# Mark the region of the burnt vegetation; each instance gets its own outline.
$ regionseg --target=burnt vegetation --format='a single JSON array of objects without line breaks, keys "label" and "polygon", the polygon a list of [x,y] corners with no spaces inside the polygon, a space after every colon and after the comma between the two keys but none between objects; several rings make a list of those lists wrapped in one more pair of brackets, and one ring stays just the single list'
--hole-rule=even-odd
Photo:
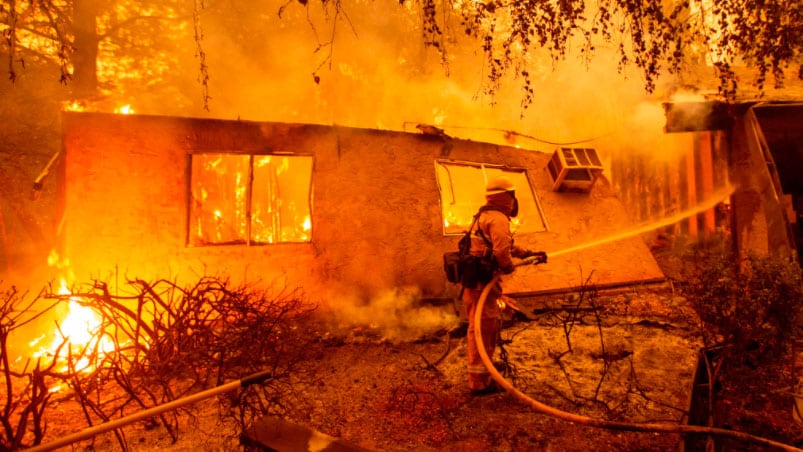
[{"label": "burnt vegetation", "polygon": [[[220,413],[244,427],[260,416],[271,414],[287,415],[304,406],[305,401],[297,399],[296,384],[312,378],[300,364],[316,358],[316,336],[309,331],[309,318],[316,309],[296,290],[263,291],[245,287],[231,287],[226,280],[206,276],[192,287],[181,287],[170,281],[130,281],[125,295],[111,292],[105,283],[97,282],[86,288],[73,288],[68,295],[46,290],[27,303],[13,288],[5,291],[0,321],[0,376],[7,392],[3,405],[0,450],[14,450],[40,443],[46,432],[45,415],[54,398],[73,398],[80,404],[87,427],[183,398],[256,373],[266,373],[270,377],[264,382],[221,397]],[[74,344],[60,331],[60,345],[40,358],[29,358],[22,364],[10,361],[9,341],[14,331],[60,303],[71,302],[90,308],[100,316],[99,326],[85,344]],[[175,442],[179,433],[179,414],[193,415],[191,407],[166,411],[150,419],[153,428],[161,428]],[[132,448],[119,428],[115,433],[122,451]],[[32,309],[51,300],[45,312]],[[52,329],[61,331],[57,321]]]},{"label": "burnt vegetation", "polygon": [[[546,354],[560,370],[563,380],[549,380],[528,369],[524,369],[517,365],[515,354],[511,356],[505,349],[505,345],[514,342],[517,335],[523,332],[522,328],[510,328],[502,341],[502,358],[505,377],[526,392],[545,393],[563,402],[571,412],[590,412],[610,421],[626,421],[647,416],[649,422],[677,422],[686,411],[686,407],[679,405],[670,405],[651,395],[653,389],[640,382],[638,365],[633,358],[637,347],[621,340],[622,335],[628,335],[634,329],[646,326],[642,323],[630,323],[629,302],[611,304],[609,299],[605,299],[593,284],[593,271],[570,293],[552,304],[555,306],[536,313],[536,324],[528,322],[522,324],[524,328],[541,328],[561,332],[564,347],[547,348]],[[572,359],[574,354],[587,354],[593,363],[592,368],[584,368],[578,373],[577,361]],[[677,312],[664,316],[674,321],[685,322],[690,311],[678,308]],[[660,412],[660,418],[648,418]],[[592,331],[594,336],[582,337]],[[581,344],[575,345],[574,340]]]},{"label": "burnt vegetation", "polygon": [[[457,359],[451,343],[456,331],[442,331],[409,343],[393,344],[363,326],[335,334],[316,318],[317,309],[298,290],[233,287],[224,279],[205,277],[187,287],[168,280],[129,280],[124,288],[112,289],[102,281],[58,291],[48,287],[29,301],[14,288],[4,289],[0,324],[0,379],[8,393],[2,404],[0,450],[9,451],[43,443],[60,401],[76,401],[86,428],[121,419],[257,373],[270,375],[264,382],[217,395],[217,415],[237,426],[224,432],[231,441],[265,415],[307,421],[330,435],[345,432],[347,419],[365,417],[381,422],[362,425],[355,431],[401,444],[418,437],[433,449],[455,443],[472,429],[472,402],[454,388],[446,369]],[[683,261],[690,265],[687,279],[677,283],[689,306],[656,305],[649,308],[667,324],[633,322],[629,298],[615,304],[600,294],[593,284],[593,273],[551,308],[507,322],[503,331],[499,367],[504,376],[517,388],[571,412],[585,413],[626,426],[630,422],[658,422],[680,426],[690,414],[689,407],[671,403],[642,380],[645,370],[635,358],[639,346],[622,339],[641,327],[677,328],[679,324],[696,326],[706,352],[707,381],[715,382],[704,395],[705,416],[697,426],[734,432],[730,437],[710,436],[732,447],[754,446],[755,435],[795,445],[803,439],[789,414],[794,371],[792,363],[797,313],[803,304],[799,270],[771,258],[749,257],[735,270],[733,257],[712,246],[699,246]],[[15,333],[66,303],[77,303],[97,312],[100,320],[90,339],[80,344],[71,344],[59,318],[50,327],[56,338],[47,353],[15,359],[9,346]],[[350,362],[345,381],[360,391],[355,397],[329,380],[335,371],[314,364],[325,355],[350,353],[361,356],[371,349],[390,352],[383,363],[370,363],[382,370],[381,383],[366,375],[375,371],[358,369],[362,361]],[[536,328],[561,337],[543,353],[559,371],[549,377],[525,364],[533,350],[517,348],[517,338]],[[175,443],[197,411],[192,403],[142,420],[146,429],[157,429]],[[515,403],[510,414],[529,421],[513,433],[493,428],[484,435],[502,440],[515,432],[515,441],[539,441],[532,419],[543,418]],[[132,450],[135,444],[122,427],[113,432],[121,450]],[[315,406],[327,384],[332,384],[338,400]]]},{"label": "burnt vegetation", "polygon": [[[755,255],[737,256],[724,240],[717,238],[691,246],[683,257],[683,283],[681,289],[697,314],[703,346],[700,357],[701,369],[707,389],[701,398],[703,421],[730,429],[740,425],[750,425],[763,431],[768,435],[786,438],[790,444],[803,445],[799,424],[790,421],[789,407],[795,407],[794,396],[800,370],[795,368],[795,354],[800,353],[801,327],[803,312],[803,286],[798,263],[775,257]],[[723,440],[723,446],[734,447]]]}]

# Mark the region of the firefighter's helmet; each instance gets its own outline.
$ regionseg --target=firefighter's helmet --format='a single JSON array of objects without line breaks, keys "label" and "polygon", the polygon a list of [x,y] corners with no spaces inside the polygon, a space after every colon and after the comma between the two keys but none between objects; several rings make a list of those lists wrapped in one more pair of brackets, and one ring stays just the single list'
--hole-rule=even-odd
[{"label": "firefighter's helmet", "polygon": [[510,180],[505,177],[497,177],[490,180],[486,186],[486,195],[491,195],[506,192],[511,192],[515,191],[514,185]]}]

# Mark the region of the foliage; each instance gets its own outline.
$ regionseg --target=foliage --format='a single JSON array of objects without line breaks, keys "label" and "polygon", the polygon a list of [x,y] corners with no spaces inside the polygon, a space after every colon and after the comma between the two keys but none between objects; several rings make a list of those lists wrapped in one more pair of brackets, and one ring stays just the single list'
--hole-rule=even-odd
[{"label": "foliage", "polygon": [[[428,0],[396,0],[386,3],[376,2],[370,7],[399,15],[419,17],[409,32],[419,33],[424,46],[436,51],[446,72],[462,38],[469,38],[474,48],[485,55],[486,93],[495,94],[507,74],[519,79],[523,92],[522,106],[526,107],[534,101],[534,61],[538,52],[545,52],[554,63],[576,52],[587,61],[605,47],[616,51],[620,73],[630,66],[640,70],[645,89],[651,93],[662,74],[678,74],[689,68],[711,64],[720,81],[720,92],[729,99],[737,95],[738,80],[733,67],[744,65],[755,71],[755,84],[761,91],[770,74],[778,87],[783,85],[784,69],[793,64],[800,64],[803,45],[803,0],[760,2],[745,0],[666,0],[661,2],[630,0],[603,0],[591,3],[585,0],[491,0],[475,2]],[[226,5],[198,0],[191,2],[133,2],[125,0],[92,2],[96,10],[77,10],[78,1],[5,2],[0,9],[0,22],[10,78],[15,79],[18,68],[33,60],[42,59],[58,62],[61,78],[66,83],[77,73],[78,54],[95,44],[104,64],[97,67],[101,83],[112,89],[128,77],[156,79],[164,77],[179,60],[176,52],[193,31],[196,57],[199,61],[198,80],[202,86],[204,106],[209,102],[209,74],[204,47],[204,20],[212,14],[234,24],[245,20],[237,17],[247,8],[249,16],[259,18],[246,32],[239,27],[233,37],[244,46],[259,46],[257,36],[270,36],[270,30],[259,30],[259,19],[267,29],[267,15],[289,16],[293,7],[306,9],[307,21],[295,21],[291,27],[310,26],[317,38],[319,34],[312,9],[318,8],[331,28],[314,50],[329,49],[324,61],[331,63],[339,21],[357,35],[361,25],[348,14],[350,9],[365,5],[365,0],[286,1],[256,5],[233,2]],[[87,37],[89,45],[76,46],[81,23],[97,23],[97,35]],[[320,82],[319,68],[312,68],[314,83]]]},{"label": "foliage", "polygon": [[[707,63],[711,64],[720,81],[720,93],[727,98],[735,98],[738,86],[734,66],[745,65],[756,71],[756,85],[762,92],[768,73],[773,75],[777,86],[783,86],[783,71],[789,64],[800,64],[803,45],[803,29],[800,25],[803,6],[801,0],[782,2],[755,2],[747,0],[706,1],[666,1],[606,0],[595,2],[580,0],[550,1],[531,0],[519,1],[492,0],[481,2],[459,2],[423,0],[414,3],[420,10],[422,38],[425,45],[439,52],[444,63],[450,60],[448,53],[460,34],[474,38],[485,56],[488,82],[487,93],[494,95],[505,75],[511,74],[521,80],[523,91],[523,106],[527,107],[534,99],[532,59],[536,51],[546,51],[553,61],[563,60],[576,48],[583,59],[590,60],[601,47],[616,48],[620,72],[631,65],[641,71],[646,92],[653,92],[657,79],[664,73],[675,74]],[[323,5],[339,10],[345,8],[343,1],[324,0]]]},{"label": "foliage", "polygon": [[755,68],[757,76],[756,82],[759,88],[763,87],[768,75],[773,74],[777,86],[782,86],[784,81],[783,69],[791,62],[801,65],[797,76],[803,80],[803,67],[801,57],[803,46],[803,2],[795,0],[777,2],[737,0],[720,0],[711,2],[710,9],[700,8],[699,20],[703,25],[694,31],[698,40],[722,53],[716,61],[724,87],[730,84],[731,88],[726,92],[733,95],[737,86],[731,67],[734,63],[743,63]]},{"label": "foliage", "polygon": [[771,361],[784,355],[795,336],[798,319],[803,311],[803,287],[801,283],[801,271],[797,263],[766,256],[748,255],[739,262],[724,240],[713,240],[698,245],[692,246],[684,260],[686,266],[683,271],[685,282],[684,292],[699,316],[703,326],[704,339],[707,345],[725,345],[733,350],[735,356],[749,357],[755,361]]},{"label": "foliage", "polygon": [[[684,293],[699,316],[706,352],[704,380],[715,384],[702,394],[708,419],[702,421],[710,425],[731,427],[741,425],[748,429],[763,431],[768,437],[779,438],[791,444],[800,444],[800,429],[790,417],[790,406],[795,402],[788,389],[794,385],[794,345],[803,309],[803,289],[799,264],[775,257],[750,254],[739,260],[725,239],[717,238],[691,247],[684,257]],[[723,439],[720,446],[729,451],[734,447]]]}]

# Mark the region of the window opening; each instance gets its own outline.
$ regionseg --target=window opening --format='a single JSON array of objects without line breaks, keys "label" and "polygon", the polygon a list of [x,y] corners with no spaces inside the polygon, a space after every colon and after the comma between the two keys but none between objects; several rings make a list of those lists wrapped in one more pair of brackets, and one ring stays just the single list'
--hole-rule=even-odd
[{"label": "window opening", "polygon": [[470,226],[473,216],[481,206],[485,204],[485,187],[488,180],[501,176],[507,177],[515,185],[519,208],[519,215],[511,220],[511,229],[519,233],[541,232],[549,230],[543,214],[537,194],[531,184],[525,169],[479,163],[447,161],[437,160],[435,164],[436,174],[440,196],[444,235],[460,234]]},{"label": "window opening", "polygon": [[257,155],[226,153],[199,153],[190,155],[190,192],[188,246],[224,245],[229,244],[262,245],[266,244],[311,241],[311,181],[313,160],[311,156],[287,155]]}]

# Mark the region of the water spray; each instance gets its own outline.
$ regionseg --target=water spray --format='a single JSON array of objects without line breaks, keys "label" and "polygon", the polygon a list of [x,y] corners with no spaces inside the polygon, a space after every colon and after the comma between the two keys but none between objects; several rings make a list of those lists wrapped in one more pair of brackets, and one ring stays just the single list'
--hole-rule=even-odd
[{"label": "water spray", "polygon": [[728,185],[713,193],[711,197],[691,208],[684,210],[673,215],[644,225],[637,226],[630,230],[597,240],[572,247],[556,251],[548,252],[549,257],[553,257],[624,239],[676,223],[681,220],[706,211],[712,208],[721,202],[735,191],[734,187]]}]

